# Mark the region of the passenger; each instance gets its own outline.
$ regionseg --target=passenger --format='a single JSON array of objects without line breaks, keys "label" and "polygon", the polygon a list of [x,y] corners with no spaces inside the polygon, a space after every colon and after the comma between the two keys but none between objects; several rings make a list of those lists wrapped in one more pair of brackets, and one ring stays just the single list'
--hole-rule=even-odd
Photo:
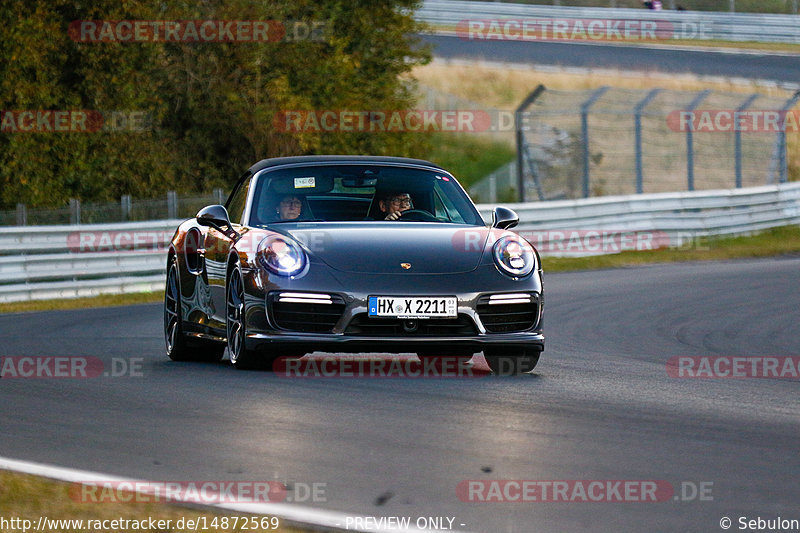
[{"label": "passenger", "polygon": [[409,193],[388,192],[381,196],[379,203],[380,211],[386,215],[384,220],[397,220],[402,216],[403,212],[413,208],[413,204]]},{"label": "passenger", "polygon": [[296,195],[290,194],[284,196],[278,204],[276,208],[276,212],[279,220],[295,220],[301,217],[302,211],[302,199]]}]

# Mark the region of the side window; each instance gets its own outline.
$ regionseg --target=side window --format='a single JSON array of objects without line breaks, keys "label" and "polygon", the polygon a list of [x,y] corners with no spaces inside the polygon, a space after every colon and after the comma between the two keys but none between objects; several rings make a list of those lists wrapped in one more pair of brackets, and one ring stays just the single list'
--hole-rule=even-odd
[{"label": "side window", "polygon": [[227,210],[232,223],[242,223],[242,219],[252,178],[248,173],[247,177],[243,180],[240,180],[240,185],[236,188],[226,205]]}]

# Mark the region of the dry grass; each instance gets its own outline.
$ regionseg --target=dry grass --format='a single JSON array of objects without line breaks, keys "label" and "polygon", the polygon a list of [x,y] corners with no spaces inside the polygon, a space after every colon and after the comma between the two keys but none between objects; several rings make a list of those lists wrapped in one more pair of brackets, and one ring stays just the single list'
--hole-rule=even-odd
[{"label": "dry grass", "polygon": [[501,109],[513,109],[534,89],[540,84],[555,90],[584,90],[607,86],[626,89],[647,89],[660,87],[668,90],[683,91],[697,91],[707,89],[714,91],[740,93],[757,93],[776,98],[788,98],[793,93],[784,89],[743,82],[699,79],[695,76],[669,74],[655,71],[644,75],[624,72],[598,71],[590,74],[541,71],[534,67],[522,68],[514,66],[500,67],[478,63],[466,65],[455,62],[435,61],[430,64],[415,68],[411,74],[422,84],[490,107]]}]

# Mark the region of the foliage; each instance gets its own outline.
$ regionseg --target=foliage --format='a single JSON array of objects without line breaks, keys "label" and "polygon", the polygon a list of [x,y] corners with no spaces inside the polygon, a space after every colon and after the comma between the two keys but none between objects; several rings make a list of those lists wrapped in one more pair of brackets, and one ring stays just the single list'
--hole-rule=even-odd
[{"label": "foliage", "polygon": [[[358,153],[416,155],[425,150],[428,136],[410,133],[337,132],[281,132],[275,128],[275,115],[285,110],[406,109],[413,105],[415,89],[402,75],[430,59],[429,51],[409,37],[421,30],[411,14],[418,0],[336,0],[257,3],[249,0],[219,0],[163,2],[152,0],[4,0],[0,7],[4,39],[0,40],[0,109],[8,111],[81,110],[102,111],[107,120],[111,111],[143,114],[149,119],[142,131],[58,132],[0,132],[0,208],[13,207],[17,202],[46,207],[65,205],[70,197],[88,201],[116,201],[123,193],[138,197],[156,197],[173,188],[185,192],[229,188],[242,171],[260,158],[313,153]],[[162,21],[183,20],[305,21],[321,23],[322,39],[273,42],[80,42],[69,35],[70,22],[87,20],[109,21],[132,20]]]}]

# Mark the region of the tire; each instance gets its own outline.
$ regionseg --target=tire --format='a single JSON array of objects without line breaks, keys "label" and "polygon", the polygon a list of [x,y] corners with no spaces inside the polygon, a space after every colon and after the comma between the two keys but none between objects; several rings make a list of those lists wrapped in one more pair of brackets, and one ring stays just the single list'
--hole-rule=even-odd
[{"label": "tire", "polygon": [[489,367],[496,376],[511,376],[524,374],[530,372],[537,366],[541,351],[525,348],[510,348],[493,349],[484,351],[484,357]]},{"label": "tire", "polygon": [[246,334],[245,325],[244,284],[241,270],[237,267],[231,271],[226,290],[226,318],[227,346],[231,363],[234,368],[242,370],[271,370],[275,358],[247,349],[245,342]]},{"label": "tire", "polygon": [[183,331],[180,290],[177,261],[174,257],[169,266],[165,289],[164,312],[164,326],[166,353],[171,360],[178,361],[191,361],[214,362],[218,361],[222,358],[224,351],[224,346],[217,343],[205,342],[201,340],[188,341]]}]

